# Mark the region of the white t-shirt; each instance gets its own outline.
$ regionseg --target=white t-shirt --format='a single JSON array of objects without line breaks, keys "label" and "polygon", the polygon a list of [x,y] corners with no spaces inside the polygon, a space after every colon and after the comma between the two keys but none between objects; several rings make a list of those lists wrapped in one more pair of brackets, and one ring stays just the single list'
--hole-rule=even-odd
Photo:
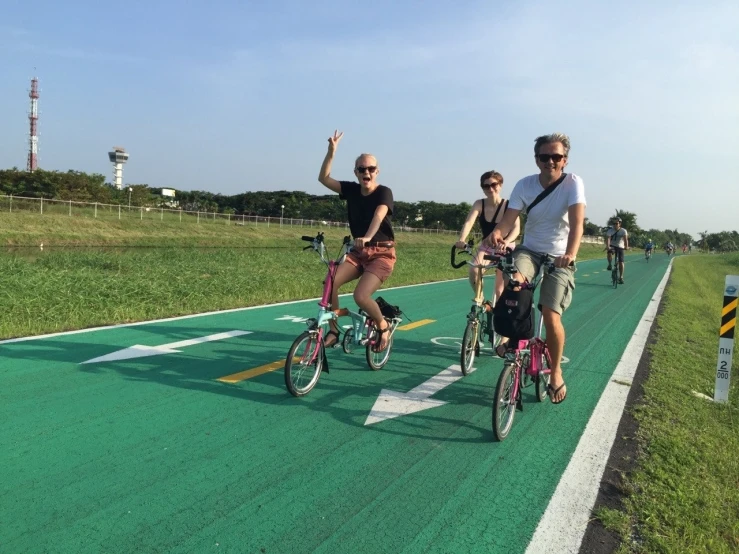
[{"label": "white t-shirt", "polygon": [[[551,193],[547,197],[537,204],[527,218],[522,246],[533,251],[558,256],[565,255],[570,228],[568,213],[568,208],[575,204],[586,204],[583,180],[575,174],[566,174],[564,181]],[[525,177],[518,181],[514,187],[509,200],[509,208],[522,211],[529,206],[544,189],[539,182],[539,174]]]},{"label": "white t-shirt", "polygon": [[614,228],[610,228],[607,234],[610,246],[620,248],[625,248],[625,239],[628,235],[627,230],[622,227],[618,232]]}]

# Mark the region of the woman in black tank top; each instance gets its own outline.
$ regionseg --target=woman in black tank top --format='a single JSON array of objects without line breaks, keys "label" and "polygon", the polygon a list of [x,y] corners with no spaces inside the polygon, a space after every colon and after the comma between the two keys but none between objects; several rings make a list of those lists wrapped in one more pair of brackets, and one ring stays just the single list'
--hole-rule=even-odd
[{"label": "woman in black tank top", "polygon": [[[465,248],[466,240],[475,222],[479,224],[483,237],[473,262],[477,264],[482,263],[484,254],[494,254],[493,248],[483,243],[484,239],[488,238],[502,218],[507,208],[508,202],[499,195],[503,184],[503,177],[498,171],[487,171],[480,176],[480,183],[486,198],[475,200],[461,231],[456,244],[457,248]],[[518,237],[520,230],[520,220],[517,218],[514,228],[506,238],[509,247],[514,248],[514,240]],[[495,289],[495,299],[499,298],[503,290],[504,283],[502,273],[496,270]],[[475,268],[470,267],[469,278],[473,291],[476,291],[477,272]]]}]

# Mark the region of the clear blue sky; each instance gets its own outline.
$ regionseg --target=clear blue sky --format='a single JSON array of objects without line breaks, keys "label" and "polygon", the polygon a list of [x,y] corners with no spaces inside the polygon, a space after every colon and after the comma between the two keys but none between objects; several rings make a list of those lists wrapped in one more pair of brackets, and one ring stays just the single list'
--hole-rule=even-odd
[{"label": "clear blue sky", "polygon": [[113,3],[73,0],[67,2],[4,0],[0,28],[0,167],[26,167],[28,84],[34,74],[40,78],[39,163],[41,168],[113,174],[106,153],[114,144],[126,147],[131,157],[124,170],[124,182],[233,194],[248,190],[294,189],[319,194],[327,192],[316,180],[329,135],[337,128],[345,132],[332,175],[349,180],[354,159],[361,152],[373,152],[379,159],[382,181],[403,201],[471,202],[479,196],[479,174],[493,168],[505,176],[504,197],[520,177],[534,173],[533,140],[538,135],[560,130],[572,138],[569,169],[585,179],[588,219],[602,225],[616,208],[634,211],[642,228],[670,228],[693,234],[739,229],[739,1],[595,2],[389,1],[359,2],[286,0],[195,2],[150,0]]}]

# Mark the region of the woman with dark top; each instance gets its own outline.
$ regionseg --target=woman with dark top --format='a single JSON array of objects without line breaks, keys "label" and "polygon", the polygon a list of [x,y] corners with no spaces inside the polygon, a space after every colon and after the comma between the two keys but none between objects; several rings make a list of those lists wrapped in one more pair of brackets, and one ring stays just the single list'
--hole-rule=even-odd
[{"label": "woman with dark top", "polygon": [[[492,233],[496,226],[502,219],[509,201],[503,199],[500,195],[503,184],[503,177],[498,171],[487,171],[480,176],[480,185],[484,192],[486,198],[475,200],[461,231],[456,244],[457,248],[465,248],[466,240],[475,222],[478,221],[482,234],[482,240],[473,261],[476,264],[484,263],[483,255],[496,253],[486,240]],[[520,221],[517,217],[513,230],[506,237],[507,247],[514,248],[516,239],[520,231]],[[495,287],[494,292],[496,301],[500,296],[504,286],[504,280],[501,272],[496,269]],[[477,279],[477,270],[470,266],[469,271],[469,278],[473,291],[476,291]],[[502,353],[504,348],[499,348]]]},{"label": "woman with dark top", "polygon": [[[354,172],[359,182],[334,180],[330,175],[332,162],[339,142],[344,134],[337,131],[329,139],[328,151],[322,164],[318,179],[324,186],[337,193],[346,201],[350,231],[354,239],[354,248],[339,267],[335,277],[331,302],[334,310],[339,309],[339,289],[346,283],[360,278],[353,295],[356,304],[374,321],[379,334],[379,343],[374,347],[377,352],[385,350],[388,338],[386,332],[389,326],[372,296],[392,273],[396,258],[391,218],[393,211],[393,197],[391,189],[376,182],[380,167],[372,154],[362,154],[356,159]],[[333,320],[326,338],[326,346],[335,346],[339,340],[339,330]],[[381,242],[376,246],[364,246],[369,241]]]}]

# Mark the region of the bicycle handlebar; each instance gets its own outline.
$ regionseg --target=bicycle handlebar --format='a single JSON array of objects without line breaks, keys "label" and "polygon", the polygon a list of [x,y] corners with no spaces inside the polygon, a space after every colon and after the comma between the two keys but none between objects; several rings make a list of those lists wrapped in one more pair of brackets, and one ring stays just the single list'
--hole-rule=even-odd
[{"label": "bicycle handlebar", "polygon": [[[324,232],[319,232],[316,237],[312,237],[304,235],[301,238],[301,240],[312,243],[303,249],[304,250],[314,249],[318,252],[324,262],[328,263],[324,253],[326,249],[324,242]],[[351,238],[351,236],[345,236],[342,245],[342,253],[336,258],[343,261],[343,257],[350,251],[354,249]],[[364,246],[369,247],[385,247],[389,248],[395,246],[394,241],[382,241],[372,240],[364,243]]]},{"label": "bicycle handlebar", "polygon": [[[485,255],[484,259],[494,260],[497,259],[496,268],[510,276],[517,272],[513,260],[513,250],[507,247],[505,255]],[[546,267],[549,274],[555,271],[557,267],[554,263],[555,257],[547,254],[542,257],[542,266]],[[568,267],[575,267],[575,261],[571,261]]]},{"label": "bicycle handlebar", "polygon": [[[458,263],[456,263],[457,248],[456,244],[452,246],[451,253],[451,264],[453,268],[457,269],[468,263],[466,260]],[[459,249],[460,252],[470,255],[472,255],[473,240],[470,239],[464,249]]]}]

